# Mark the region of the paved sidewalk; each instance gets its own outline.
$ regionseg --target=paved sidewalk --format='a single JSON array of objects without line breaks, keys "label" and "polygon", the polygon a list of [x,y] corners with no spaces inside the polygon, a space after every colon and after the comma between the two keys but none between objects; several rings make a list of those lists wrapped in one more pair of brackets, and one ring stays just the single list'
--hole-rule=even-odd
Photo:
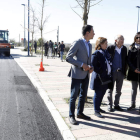
[{"label": "paved sidewalk", "polygon": [[[32,82],[37,83],[39,90],[43,92],[43,96],[41,95],[42,98],[44,98],[44,102],[48,102],[49,99],[53,102],[47,105],[50,106],[50,110],[62,134],[64,138],[70,140],[74,139],[81,140],[120,140],[124,139],[131,140],[140,140],[140,116],[138,113],[138,107],[140,104],[140,95],[138,90],[137,101],[137,109],[131,112],[126,111],[122,112],[116,111],[112,113],[107,112],[106,114],[102,114],[106,117],[104,119],[94,116],[94,111],[93,107],[91,108],[85,108],[84,113],[92,118],[92,120],[88,121],[77,119],[79,125],[71,125],[68,120],[69,105],[65,102],[64,98],[70,97],[70,89],[71,79],[67,75],[69,71],[71,65],[66,62],[62,62],[57,58],[53,59],[44,57],[43,63],[45,70],[44,72],[39,72],[39,65],[41,60],[41,56],[27,57],[27,52],[22,52],[17,46],[15,49],[11,49],[11,54],[17,63],[28,73],[30,77]],[[130,106],[131,96],[131,83],[127,81],[124,81],[122,91],[122,95],[120,101],[120,106],[126,110],[127,107]],[[93,97],[94,93],[93,91],[89,89],[88,94],[89,97]],[[51,111],[55,108],[62,117],[57,117],[58,113]],[[107,99],[106,94],[103,100],[107,104]],[[107,106],[102,107],[102,109],[106,110]],[[54,108],[51,106],[54,105]],[[63,121],[64,118],[64,123]],[[71,134],[72,131],[72,136]]]}]

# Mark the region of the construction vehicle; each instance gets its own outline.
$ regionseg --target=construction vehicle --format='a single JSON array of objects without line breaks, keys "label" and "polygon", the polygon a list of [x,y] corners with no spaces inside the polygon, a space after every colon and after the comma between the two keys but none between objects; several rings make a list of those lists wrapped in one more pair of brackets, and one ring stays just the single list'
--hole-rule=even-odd
[{"label": "construction vehicle", "polygon": [[7,30],[0,30],[0,54],[4,54],[6,56],[10,56],[10,52],[11,46],[9,42],[9,31]]}]

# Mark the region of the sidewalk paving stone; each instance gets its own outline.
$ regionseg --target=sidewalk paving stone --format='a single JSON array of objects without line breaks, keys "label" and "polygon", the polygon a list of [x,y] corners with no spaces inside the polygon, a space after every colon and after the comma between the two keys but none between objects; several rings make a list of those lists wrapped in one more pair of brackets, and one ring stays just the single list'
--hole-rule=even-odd
[{"label": "sidewalk paving stone", "polygon": [[[69,133],[71,131],[74,136],[76,140],[121,140],[125,139],[130,140],[139,140],[140,138],[140,116],[138,113],[138,108],[140,104],[140,93],[138,89],[137,102],[136,104],[137,106],[136,110],[127,112],[126,108],[130,106],[131,102],[131,83],[128,81],[124,80],[123,86],[122,89],[122,94],[120,100],[120,106],[124,108],[125,110],[124,112],[114,111],[116,112],[108,112],[104,114],[102,114],[106,117],[104,119],[95,117],[94,114],[94,107],[88,108],[85,107],[84,112],[85,114],[90,116],[93,119],[90,121],[83,120],[81,119],[77,119],[79,125],[72,125],[70,124],[68,119],[69,109],[69,105],[65,102],[64,98],[68,98],[70,97],[70,93],[71,79],[67,75],[71,66],[71,65],[66,62],[62,62],[61,63],[60,58],[52,59],[51,58],[47,59],[46,56],[43,60],[43,64],[47,64],[50,66],[44,66],[45,70],[45,72],[39,72],[39,70],[41,58],[40,56],[36,55],[36,57],[27,57],[27,52],[20,51],[19,48],[12,50],[12,54],[16,61],[22,65],[30,74],[40,86],[40,89],[44,89],[45,93],[48,97],[46,98],[48,104],[48,100],[51,100],[54,106],[53,110],[56,108],[59,112],[70,130],[66,130],[64,133],[69,135]],[[88,92],[88,96],[93,97],[95,92],[89,89]],[[106,93],[103,99],[103,103],[107,103],[107,93]],[[107,111],[107,107],[106,105],[101,107],[103,109]],[[114,87],[113,95],[113,99],[114,99],[115,93],[115,89]],[[60,127],[59,125],[60,130],[61,123],[59,123]],[[76,114],[77,109],[74,113]],[[49,102],[50,107],[51,109],[51,106]],[[54,118],[57,119],[57,116]],[[58,114],[52,113],[56,115]],[[18,54],[18,56],[15,55]],[[48,99],[49,96],[50,99]]]}]

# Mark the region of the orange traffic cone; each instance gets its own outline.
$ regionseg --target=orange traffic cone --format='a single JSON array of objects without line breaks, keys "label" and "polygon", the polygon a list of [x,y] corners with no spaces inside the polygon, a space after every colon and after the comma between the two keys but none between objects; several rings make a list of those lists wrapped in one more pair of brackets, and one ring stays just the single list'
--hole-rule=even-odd
[{"label": "orange traffic cone", "polygon": [[39,71],[44,71],[42,60],[41,58],[41,61]]}]

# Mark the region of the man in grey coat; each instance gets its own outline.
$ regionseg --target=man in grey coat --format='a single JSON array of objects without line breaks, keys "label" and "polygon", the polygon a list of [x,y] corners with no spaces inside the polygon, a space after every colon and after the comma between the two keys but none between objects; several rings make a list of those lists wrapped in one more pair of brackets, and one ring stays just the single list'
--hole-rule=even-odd
[{"label": "man in grey coat", "polygon": [[90,74],[93,70],[93,68],[91,66],[91,62],[92,46],[89,41],[91,38],[92,40],[95,34],[94,33],[93,26],[89,25],[84,25],[82,29],[83,38],[80,39],[74,42],[71,46],[66,57],[66,60],[67,62],[72,64],[69,74],[69,75],[72,79],[71,84],[71,91],[70,104],[69,115],[69,119],[70,123],[74,125],[78,123],[77,122],[75,119],[75,102],[79,92],[79,99],[77,111],[77,118],[86,119],[86,120],[90,120],[90,117],[87,116],[83,114],[85,99],[87,95],[88,86],[89,82],[89,72]]}]

